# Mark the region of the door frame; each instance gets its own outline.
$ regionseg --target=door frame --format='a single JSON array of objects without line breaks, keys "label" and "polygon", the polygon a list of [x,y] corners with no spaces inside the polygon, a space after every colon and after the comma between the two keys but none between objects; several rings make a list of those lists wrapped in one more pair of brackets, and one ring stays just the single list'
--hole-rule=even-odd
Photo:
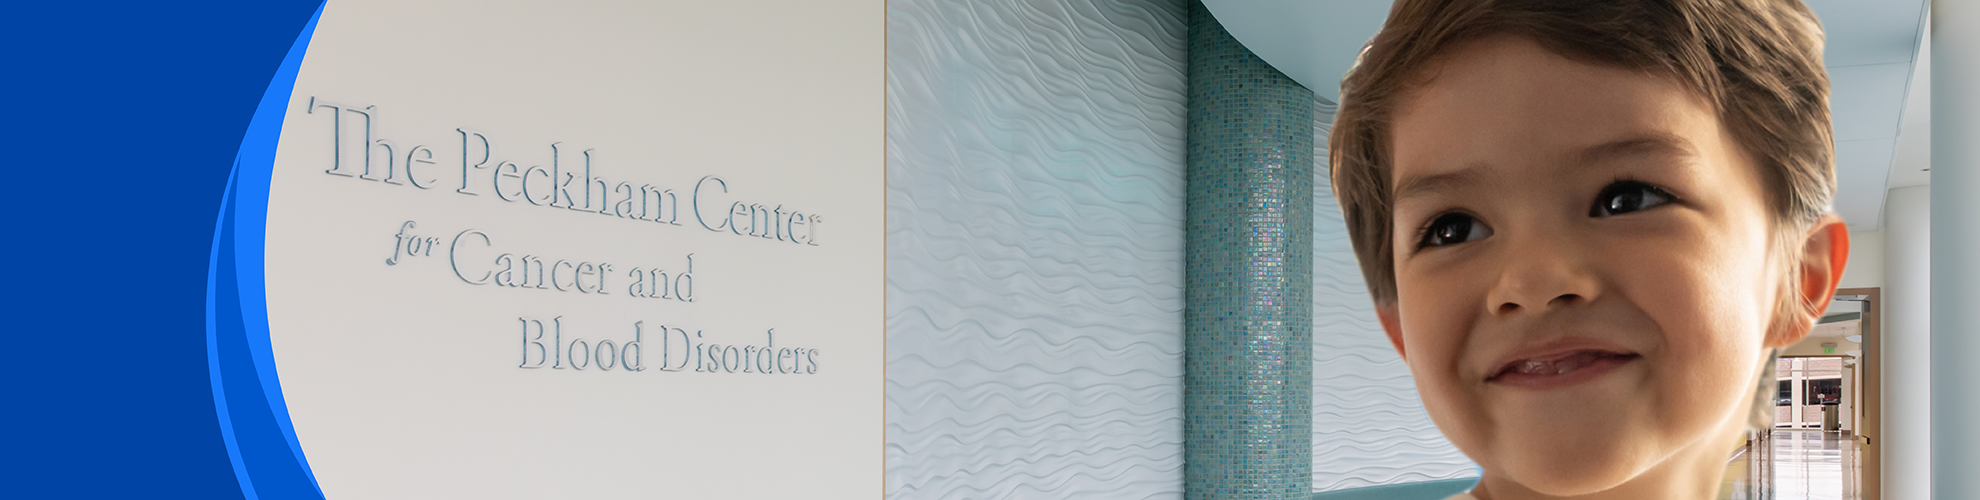
[{"label": "door frame", "polygon": [[1858,478],[1859,498],[1866,500],[1879,500],[1881,496],[1881,341],[1881,289],[1876,287],[1838,289],[1835,295],[1861,295],[1864,303],[1861,328],[1863,353],[1857,364],[1861,383],[1856,386],[1861,398],[1857,401],[1863,416],[1855,422],[1854,437],[1860,447],[1858,467],[1862,475]]}]

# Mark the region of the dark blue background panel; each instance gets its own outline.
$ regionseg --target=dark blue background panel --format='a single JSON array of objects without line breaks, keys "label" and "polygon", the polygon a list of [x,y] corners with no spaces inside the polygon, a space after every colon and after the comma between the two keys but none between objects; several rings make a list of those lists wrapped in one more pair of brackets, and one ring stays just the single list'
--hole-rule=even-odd
[{"label": "dark blue background panel", "polygon": [[320,2],[278,0],[195,4],[159,3],[112,5],[50,2],[14,4],[0,20],[0,61],[10,101],[0,139],[7,177],[6,260],[13,288],[4,302],[7,374],[5,467],[0,467],[0,497],[115,498],[158,497],[243,498],[216,414],[207,353],[207,286],[223,196],[255,108]]}]

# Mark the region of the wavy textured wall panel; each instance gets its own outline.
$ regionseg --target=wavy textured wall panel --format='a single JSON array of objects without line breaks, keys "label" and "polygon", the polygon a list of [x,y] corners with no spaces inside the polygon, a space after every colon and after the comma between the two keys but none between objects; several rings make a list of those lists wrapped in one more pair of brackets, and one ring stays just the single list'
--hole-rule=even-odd
[{"label": "wavy textured wall panel", "polygon": [[892,499],[1009,498],[1179,498],[1181,489],[1182,255],[1186,9],[1183,3],[1094,0],[894,0],[888,8],[886,490]]},{"label": "wavy textured wall panel", "polygon": [[1330,182],[1326,144],[1335,109],[1324,104],[1316,109],[1313,295],[1314,312],[1313,409],[1313,484],[1316,492],[1372,486],[1477,476],[1477,466],[1447,441],[1425,413],[1408,370],[1381,330]]}]

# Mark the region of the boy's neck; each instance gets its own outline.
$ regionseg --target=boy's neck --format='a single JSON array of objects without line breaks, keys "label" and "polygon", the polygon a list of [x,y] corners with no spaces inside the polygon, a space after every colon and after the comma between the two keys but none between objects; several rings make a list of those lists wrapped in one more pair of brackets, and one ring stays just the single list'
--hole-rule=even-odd
[{"label": "boy's neck", "polygon": [[1529,489],[1505,476],[1487,472],[1470,494],[1480,500],[1691,500],[1716,498],[1731,455],[1744,439],[1743,420],[1728,426],[1736,429],[1707,435],[1643,473],[1611,489],[1586,495],[1563,497],[1546,495]]}]

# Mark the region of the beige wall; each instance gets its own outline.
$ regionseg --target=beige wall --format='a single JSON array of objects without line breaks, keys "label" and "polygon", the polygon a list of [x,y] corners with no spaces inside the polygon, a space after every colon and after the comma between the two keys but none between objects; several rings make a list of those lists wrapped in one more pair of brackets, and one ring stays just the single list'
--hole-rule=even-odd
[{"label": "beige wall", "polygon": [[1880,231],[1854,231],[1850,233],[1851,243],[1851,252],[1838,288],[1883,287],[1884,252],[1884,233]]}]

